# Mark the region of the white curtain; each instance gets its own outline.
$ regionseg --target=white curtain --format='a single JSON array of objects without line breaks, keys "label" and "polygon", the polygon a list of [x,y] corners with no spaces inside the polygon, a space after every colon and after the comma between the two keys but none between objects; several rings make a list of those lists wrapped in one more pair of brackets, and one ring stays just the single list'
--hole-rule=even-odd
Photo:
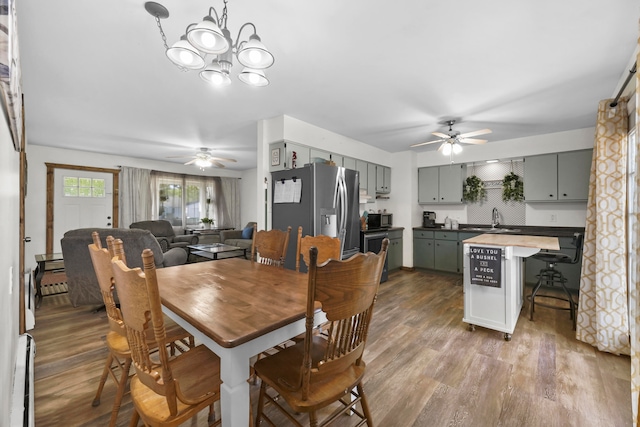
[{"label": "white curtain", "polygon": [[[640,153],[640,75],[636,71],[635,113],[635,130],[630,141],[630,155],[634,157],[630,163],[631,191],[631,196],[629,200],[629,263],[628,276],[630,295],[629,303],[631,324],[630,328],[631,342],[631,385],[633,418],[634,426],[638,426],[640,389],[640,267],[640,161],[638,157]],[[636,65],[640,65],[640,51],[636,59]],[[640,37],[638,44],[640,46]]]},{"label": "white curtain", "polygon": [[225,223],[225,226],[232,227],[239,229],[245,225],[240,223],[241,219],[240,187],[238,178],[220,178],[222,190],[228,214],[229,223]]},{"label": "white curtain", "polygon": [[151,219],[152,207],[152,201],[150,183],[150,170],[123,166],[121,169],[120,190],[120,227],[127,228],[131,223]]}]

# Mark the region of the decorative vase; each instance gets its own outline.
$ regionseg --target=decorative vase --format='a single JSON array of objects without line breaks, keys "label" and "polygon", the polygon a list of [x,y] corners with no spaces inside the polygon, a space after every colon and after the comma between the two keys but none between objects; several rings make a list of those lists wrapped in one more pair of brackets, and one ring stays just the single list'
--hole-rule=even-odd
[{"label": "decorative vase", "polygon": [[203,225],[204,229],[211,229],[211,223],[204,223]]}]

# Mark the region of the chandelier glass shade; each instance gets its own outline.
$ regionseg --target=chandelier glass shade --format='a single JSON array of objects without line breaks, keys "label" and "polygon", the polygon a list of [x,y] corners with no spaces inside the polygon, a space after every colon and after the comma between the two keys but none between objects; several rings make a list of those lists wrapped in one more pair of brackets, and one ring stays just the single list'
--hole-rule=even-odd
[{"label": "chandelier glass shade", "polygon": [[[145,10],[155,17],[165,46],[167,57],[177,66],[184,71],[195,70],[200,70],[200,77],[205,81],[215,86],[226,86],[231,83],[230,70],[233,66],[234,56],[244,68],[238,75],[239,80],[249,85],[259,87],[268,85],[269,81],[263,70],[272,66],[275,58],[262,42],[253,23],[249,22],[242,25],[234,42],[227,27],[227,0],[224,0],[223,14],[219,17],[215,7],[210,7],[208,15],[203,18],[201,22],[191,24],[187,27],[184,35],[170,47],[166,44],[166,37],[162,28],[160,20],[169,17],[169,12],[165,7],[155,2],[145,2]],[[250,26],[254,32],[246,39],[242,38],[243,30]],[[207,55],[215,55],[214,59],[206,59]]]}]

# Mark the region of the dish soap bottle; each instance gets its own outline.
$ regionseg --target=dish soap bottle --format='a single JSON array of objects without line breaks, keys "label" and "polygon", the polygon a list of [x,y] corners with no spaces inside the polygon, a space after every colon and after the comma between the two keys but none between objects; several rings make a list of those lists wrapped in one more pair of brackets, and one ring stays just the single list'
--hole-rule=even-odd
[{"label": "dish soap bottle", "polygon": [[447,229],[451,229],[451,221],[449,217],[447,216],[444,221],[444,228]]}]

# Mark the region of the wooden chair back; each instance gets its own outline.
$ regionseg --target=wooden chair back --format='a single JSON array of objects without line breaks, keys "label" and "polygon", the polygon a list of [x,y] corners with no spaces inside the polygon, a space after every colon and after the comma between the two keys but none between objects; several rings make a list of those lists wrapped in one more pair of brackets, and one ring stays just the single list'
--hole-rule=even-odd
[{"label": "wooden chair back", "polygon": [[333,238],[325,235],[313,236],[306,236],[302,237],[302,226],[298,226],[296,260],[296,271],[300,271],[300,258],[302,257],[307,266],[310,264],[309,255],[309,251],[312,246],[317,248],[318,254],[317,263],[321,264],[330,259],[334,259],[339,260],[341,257],[341,240],[338,238]]},{"label": "wooden chair back", "polygon": [[112,247],[113,237],[109,236],[106,239],[109,250],[102,247],[100,237],[98,232],[94,231],[92,234],[93,243],[88,246],[91,259],[101,292],[111,330],[120,334],[126,336],[124,325],[120,311],[115,303],[113,274],[111,265],[111,261],[114,256]]},{"label": "wooden chair back", "polygon": [[[174,415],[178,413],[177,397],[182,394],[178,386],[173,379],[173,375],[169,362],[170,357],[167,351],[167,341],[156,274],[153,251],[145,249],[142,253],[144,271],[138,268],[129,269],[123,261],[114,258],[112,262],[113,273],[117,291],[120,298],[121,309],[136,374],[142,383],[159,395],[165,396],[170,413]],[[154,337],[156,345],[150,346],[147,337],[151,333]]]},{"label": "wooden chair back", "polygon": [[256,231],[256,225],[254,224],[253,240],[252,244],[251,255],[252,262],[256,260],[256,253],[259,254],[258,262],[262,264],[284,267],[285,260],[288,247],[291,229],[290,225],[285,232],[277,229]]},{"label": "wooden chair back", "polygon": [[[322,265],[318,265],[318,249],[311,247],[308,280],[308,290],[303,361],[301,368],[302,388],[302,399],[305,400],[309,394],[310,384],[326,380],[344,372],[351,366],[361,364],[374,305],[380,282],[389,242],[385,237],[380,253],[359,253],[345,261],[331,260]],[[327,317],[326,336],[314,335],[313,327],[316,301],[320,303]],[[318,355],[312,355],[312,340],[327,339],[323,345],[324,353],[317,360]]]}]

